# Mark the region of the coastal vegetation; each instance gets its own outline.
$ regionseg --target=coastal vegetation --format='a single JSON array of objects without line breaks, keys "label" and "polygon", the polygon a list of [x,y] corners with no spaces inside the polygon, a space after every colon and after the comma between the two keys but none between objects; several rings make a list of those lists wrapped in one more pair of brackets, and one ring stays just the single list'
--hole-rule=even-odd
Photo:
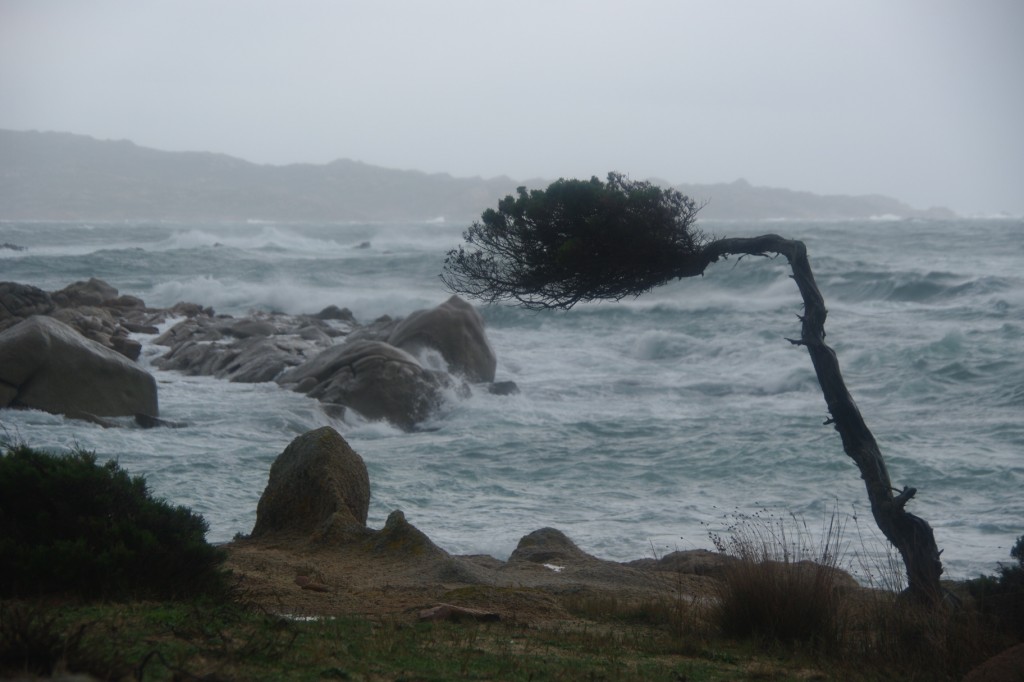
[{"label": "coastal vegetation", "polygon": [[59,457],[21,445],[11,445],[0,458],[0,597],[9,598],[70,595],[93,599],[176,599],[225,594],[229,583],[220,566],[224,558],[223,552],[205,542],[206,520],[187,508],[152,498],[142,477],[129,475],[114,461],[98,464],[95,454],[80,449]]},{"label": "coastal vegetation", "polygon": [[[0,676],[46,676],[69,673],[114,680],[416,679],[589,680],[952,680],[1020,638],[1018,612],[987,609],[984,595],[1019,599],[1023,537],[1012,552],[1019,564],[957,590],[965,599],[963,608],[938,614],[918,604],[895,610],[896,590],[858,587],[839,567],[846,559],[842,525],[833,516],[818,538],[795,518],[739,518],[724,535],[710,537],[719,550],[737,557],[703,594],[660,584],[648,592],[579,589],[545,592],[536,588],[472,586],[449,589],[444,601],[470,609],[498,602],[504,605],[501,619],[424,621],[417,607],[320,616],[282,613],[280,602],[250,591],[223,571],[223,558],[232,550],[213,548],[202,539],[205,522],[191,511],[152,499],[143,480],[82,451],[56,456],[21,445],[7,445],[0,457],[0,517],[5,545],[0,556]],[[383,581],[362,597],[368,605],[394,589]],[[981,589],[978,608],[970,595]]]},{"label": "coastal vegetation", "polygon": [[854,461],[864,481],[874,520],[887,540],[898,549],[907,571],[907,593],[913,600],[939,608],[943,601],[941,554],[929,523],[905,509],[918,491],[912,487],[894,488],[880,449],[845,384],[835,352],[825,342],[826,303],[815,281],[804,243],[772,234],[741,238],[713,238],[695,227],[700,205],[680,192],[609,173],[607,181],[559,179],[544,190],[517,189],[517,196],[505,196],[495,209],[489,209],[463,233],[466,244],[448,252],[441,278],[450,290],[491,303],[511,301],[530,309],[568,309],[580,303],[637,296],[673,280],[701,276],[711,264],[733,257],[786,257],[803,302],[800,337],[789,341],[808,350],[828,411],[827,423],[839,433],[845,453]]}]

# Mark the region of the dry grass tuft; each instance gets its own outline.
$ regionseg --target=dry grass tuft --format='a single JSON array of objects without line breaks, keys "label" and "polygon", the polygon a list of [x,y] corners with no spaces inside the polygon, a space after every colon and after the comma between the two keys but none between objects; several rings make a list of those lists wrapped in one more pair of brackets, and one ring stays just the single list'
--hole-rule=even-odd
[{"label": "dry grass tuft", "polygon": [[844,623],[841,594],[843,572],[839,567],[845,551],[843,536],[844,525],[833,510],[817,540],[804,521],[793,515],[779,518],[764,511],[754,515],[741,516],[727,528],[726,535],[712,534],[712,540],[719,551],[736,556],[739,560],[725,571],[714,610],[715,620],[724,636],[754,638],[766,643],[799,646],[822,652],[835,652],[841,648]]}]

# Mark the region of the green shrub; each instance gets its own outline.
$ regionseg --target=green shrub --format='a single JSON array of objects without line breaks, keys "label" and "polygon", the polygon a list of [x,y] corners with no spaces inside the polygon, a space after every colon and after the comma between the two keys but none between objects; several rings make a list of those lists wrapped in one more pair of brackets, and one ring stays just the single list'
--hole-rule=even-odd
[{"label": "green shrub", "polygon": [[226,579],[221,569],[224,553],[205,542],[206,520],[187,508],[151,498],[143,477],[131,477],[113,461],[98,465],[94,454],[80,450],[65,456],[51,455],[20,445],[7,448],[0,456],[0,597],[22,597],[46,594],[63,594],[94,598],[184,598],[225,591]]}]

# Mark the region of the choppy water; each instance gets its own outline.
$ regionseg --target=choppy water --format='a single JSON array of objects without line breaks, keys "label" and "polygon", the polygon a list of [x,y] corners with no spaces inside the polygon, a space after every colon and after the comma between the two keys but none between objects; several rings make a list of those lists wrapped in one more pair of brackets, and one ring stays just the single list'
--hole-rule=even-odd
[{"label": "choppy water", "polygon": [[[875,542],[862,483],[830,427],[807,353],[784,340],[798,335],[799,298],[784,262],[746,257],[713,265],[704,278],[667,285],[637,300],[537,313],[502,306],[483,309],[498,360],[498,380],[515,380],[523,392],[510,398],[481,394],[449,404],[425,432],[403,433],[380,423],[332,421],[313,401],[270,384],[242,385],[157,370],[162,416],[191,425],[183,429],[108,429],[39,412],[0,410],[0,422],[9,436],[44,448],[86,447],[145,477],[156,494],[200,511],[210,523],[210,540],[222,541],[250,530],[271,462],[297,434],[326,423],[337,427],[368,463],[373,494],[369,524],[378,528],[392,509],[403,509],[408,519],[450,552],[507,555],[521,536],[543,526],[559,527],[588,552],[619,561],[709,545],[708,530],[721,529],[735,512],[796,512],[814,526],[832,509],[861,519],[847,528],[852,552]],[[949,577],[966,577],[993,570],[1024,529],[1024,228],[1019,220],[954,222],[706,223],[701,227],[721,237],[773,232],[805,241],[830,314],[826,328],[852,393],[881,446],[894,483],[920,489],[910,509],[933,524]],[[436,305],[449,296],[437,278],[445,251],[457,244],[465,225],[180,225],[0,223],[0,241],[26,247],[26,251],[0,250],[0,278],[53,290],[96,276],[156,307],[187,299],[237,316],[254,308],[313,313],[330,304],[349,307],[362,322]],[[144,363],[162,349],[146,345]]]}]

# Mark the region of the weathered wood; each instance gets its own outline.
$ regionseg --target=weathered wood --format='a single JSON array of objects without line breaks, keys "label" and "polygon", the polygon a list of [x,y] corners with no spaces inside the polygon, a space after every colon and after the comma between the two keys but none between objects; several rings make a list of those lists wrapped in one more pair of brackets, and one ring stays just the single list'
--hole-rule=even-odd
[{"label": "weathered wood", "polygon": [[845,453],[855,462],[865,483],[873,517],[883,534],[899,551],[906,567],[908,582],[908,596],[933,604],[941,601],[942,593],[939,581],[943,569],[932,529],[926,521],[906,511],[905,506],[916,493],[916,488],[906,487],[895,494],[881,451],[846,386],[835,353],[825,342],[824,325],[827,313],[823,298],[816,284],[803,242],[769,234],[755,237],[719,239],[707,244],[702,264],[690,264],[678,275],[682,277],[700,274],[710,264],[730,255],[761,255],[778,254],[786,257],[804,304],[800,338],[791,342],[805,347],[809,354],[830,415],[829,421],[840,435]]}]

